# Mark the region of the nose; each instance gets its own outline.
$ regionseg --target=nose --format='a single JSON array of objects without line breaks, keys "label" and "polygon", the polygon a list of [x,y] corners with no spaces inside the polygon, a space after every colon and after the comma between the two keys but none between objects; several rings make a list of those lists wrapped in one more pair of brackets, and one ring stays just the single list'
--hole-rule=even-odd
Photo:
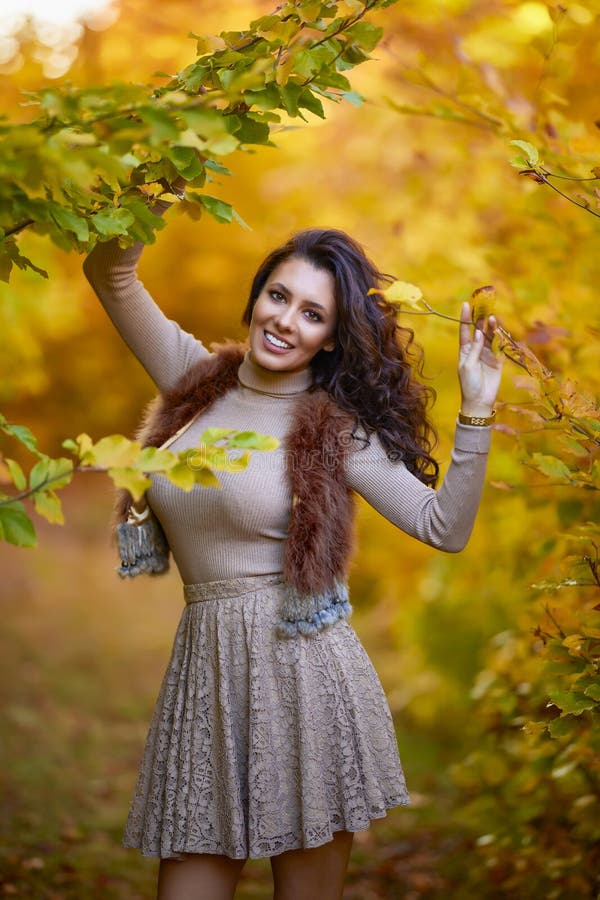
[{"label": "nose", "polygon": [[283,331],[287,331],[292,330],[294,322],[294,312],[291,306],[287,305],[279,308],[275,317],[275,322],[278,328]]}]

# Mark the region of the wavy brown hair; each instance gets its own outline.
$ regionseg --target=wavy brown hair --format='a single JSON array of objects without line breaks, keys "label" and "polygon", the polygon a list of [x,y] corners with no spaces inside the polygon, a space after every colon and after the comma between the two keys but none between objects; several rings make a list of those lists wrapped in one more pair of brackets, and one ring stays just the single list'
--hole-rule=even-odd
[{"label": "wavy brown hair", "polygon": [[414,341],[413,331],[397,324],[398,308],[379,294],[368,294],[371,289],[380,290],[393,279],[379,271],[356,241],[344,232],[334,229],[307,229],[294,234],[288,242],[271,252],[259,267],[252,282],[249,299],[242,318],[243,323],[249,326],[255,303],[269,277],[275,268],[290,257],[300,258],[333,275],[338,319],[335,348],[332,352],[319,351],[311,361],[314,387],[323,387],[340,407],[356,416],[357,427],[362,428],[367,436],[376,432],[389,458],[403,460],[408,469],[427,485],[435,486],[440,468],[431,454],[438,438],[428,419],[427,408],[436,396],[433,388],[423,385],[414,375],[422,377],[423,352]]}]

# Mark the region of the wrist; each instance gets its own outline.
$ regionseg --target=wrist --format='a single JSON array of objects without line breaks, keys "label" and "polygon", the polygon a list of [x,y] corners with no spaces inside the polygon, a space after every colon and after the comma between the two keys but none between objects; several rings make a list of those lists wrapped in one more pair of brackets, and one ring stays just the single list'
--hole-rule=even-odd
[{"label": "wrist", "polygon": [[492,409],[488,415],[474,414],[466,414],[462,408],[458,415],[458,419],[461,424],[473,426],[489,426],[493,424],[496,416],[496,410]]},{"label": "wrist", "polygon": [[481,401],[461,399],[460,412],[467,416],[483,417],[485,418],[492,415],[494,408],[492,405]]}]

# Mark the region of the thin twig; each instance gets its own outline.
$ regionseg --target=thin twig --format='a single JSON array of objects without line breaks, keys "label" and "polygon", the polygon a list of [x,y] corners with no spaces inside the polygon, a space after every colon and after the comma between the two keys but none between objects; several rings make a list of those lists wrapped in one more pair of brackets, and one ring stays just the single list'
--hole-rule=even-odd
[{"label": "thin twig", "polygon": [[560,174],[551,172],[543,168],[541,171],[548,177],[558,178],[573,181],[593,181],[600,180],[599,176],[584,177],[580,177],[565,175]]},{"label": "thin twig", "polygon": [[4,500],[0,500],[0,507],[7,506],[15,502],[21,501],[42,490],[44,490],[51,484],[77,472],[84,472],[107,473],[108,467],[88,466],[77,465],[73,468],[51,477],[47,478],[34,487],[22,491]]},{"label": "thin twig", "polygon": [[8,229],[4,233],[4,238],[20,232],[22,230],[32,224],[33,224],[34,220],[32,219],[28,219],[21,223]]},{"label": "thin twig", "polygon": [[567,637],[565,633],[553,614],[550,610],[548,604],[544,604],[544,610],[546,614],[551,621],[554,625],[558,633],[563,640]]},{"label": "thin twig", "polygon": [[551,187],[556,192],[565,199],[596,217],[600,218],[600,213],[593,210],[587,205],[583,204],[561,191],[554,185],[543,175],[541,177],[544,183]]}]

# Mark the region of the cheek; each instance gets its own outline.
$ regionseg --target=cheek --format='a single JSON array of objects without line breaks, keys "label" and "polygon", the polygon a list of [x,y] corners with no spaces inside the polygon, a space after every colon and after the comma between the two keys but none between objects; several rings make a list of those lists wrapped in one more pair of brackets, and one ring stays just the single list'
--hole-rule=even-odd
[{"label": "cheek", "polygon": [[256,320],[260,320],[264,312],[264,301],[259,297],[256,302],[253,308],[252,313],[250,325],[255,324]]}]

